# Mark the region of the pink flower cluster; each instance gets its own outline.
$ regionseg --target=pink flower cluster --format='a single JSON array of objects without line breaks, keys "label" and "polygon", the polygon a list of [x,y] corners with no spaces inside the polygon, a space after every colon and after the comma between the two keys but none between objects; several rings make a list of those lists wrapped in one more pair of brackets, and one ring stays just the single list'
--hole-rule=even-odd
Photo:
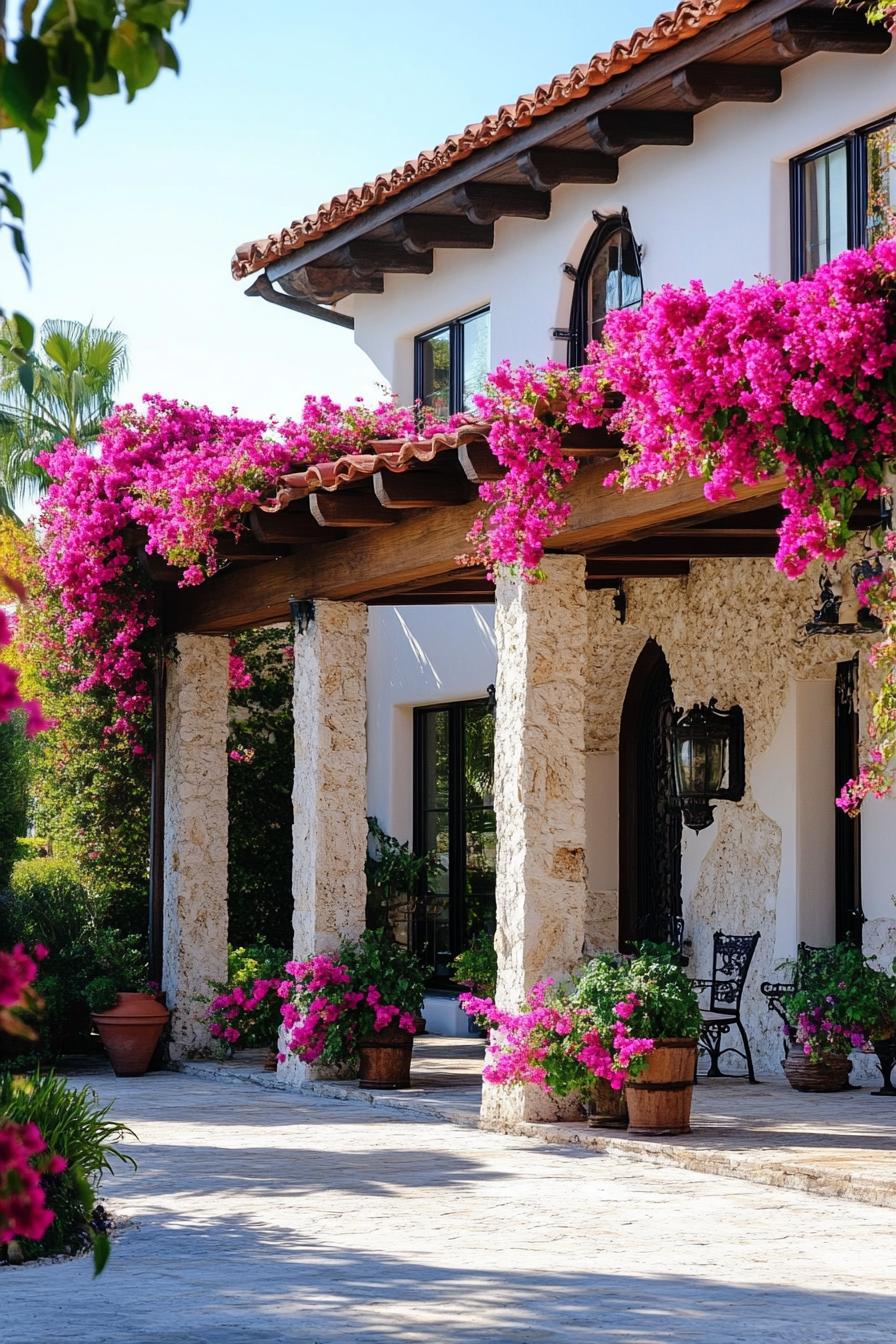
[{"label": "pink flower cluster", "polygon": [[585,1032],[583,1047],[576,1057],[597,1077],[606,1080],[614,1091],[620,1091],[628,1081],[633,1061],[650,1053],[654,1047],[654,1039],[633,1037],[627,1021],[641,1002],[637,994],[632,992],[613,1007],[614,1020],[610,1045],[603,1043],[597,1030],[592,1028]]},{"label": "pink flower cluster", "polygon": [[0,1243],[8,1243],[18,1236],[40,1241],[56,1216],[47,1206],[41,1176],[45,1174],[59,1174],[67,1168],[66,1159],[57,1155],[46,1155],[47,1146],[38,1126],[34,1123],[20,1124],[0,1121]]},{"label": "pink flower cluster", "polygon": [[48,956],[48,949],[42,944],[36,944],[29,956],[22,943],[17,943],[11,951],[0,950],[0,1009],[27,1006],[27,995],[38,974],[38,963]]},{"label": "pink flower cluster", "polygon": [[363,1034],[362,1021],[370,1017],[373,1032],[381,1032],[394,1023],[412,1035],[418,1027],[414,1015],[393,1004],[383,1002],[380,990],[374,984],[362,989],[352,988],[352,977],[347,967],[324,954],[303,962],[288,962],[285,968],[294,980],[290,998],[281,1009],[286,1035],[287,1052],[294,1054],[305,1063],[313,1063],[327,1053],[330,1062],[347,1059],[354,1053]]},{"label": "pink flower cluster", "polygon": [[798,1014],[797,1023],[794,1033],[794,1042],[812,1063],[820,1062],[834,1054],[846,1054],[852,1049],[862,1049],[866,1043],[865,1033],[854,1024],[844,1024],[836,1021],[836,1001],[830,994],[825,1002]]},{"label": "pink flower cluster", "polygon": [[[207,1017],[212,1020],[209,1029],[211,1036],[229,1045],[234,1045],[240,1038],[245,1027],[236,1025],[243,1024],[262,1004],[273,990],[279,991],[284,982],[277,979],[259,979],[255,980],[249,993],[238,985],[218,995],[208,1004]],[[289,985],[287,981],[284,988],[289,992]]]}]

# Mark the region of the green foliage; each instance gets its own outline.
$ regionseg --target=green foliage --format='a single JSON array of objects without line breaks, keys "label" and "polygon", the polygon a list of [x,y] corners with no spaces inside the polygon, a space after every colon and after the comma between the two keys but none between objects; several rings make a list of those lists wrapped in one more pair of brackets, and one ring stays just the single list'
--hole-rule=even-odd
[{"label": "green foliage", "polygon": [[849,942],[841,942],[830,948],[814,949],[802,953],[797,961],[782,963],[793,974],[796,991],[785,1000],[789,1024],[795,1028],[801,1013],[808,1013],[826,1003],[831,1005],[830,1017],[843,1026],[859,1028],[870,1040],[891,1036],[896,1028],[896,978],[873,964],[860,948]]},{"label": "green foliage", "polygon": [[96,438],[114,403],[115,393],[128,369],[126,338],[119,332],[75,321],[54,319],[44,323],[40,332],[41,355],[30,354],[25,365],[16,354],[5,354],[0,342],[0,507],[11,514],[20,500],[45,487],[48,477],[34,459],[67,437],[84,446]]},{"label": "green foliage", "polygon": [[[224,993],[238,986],[250,994],[256,980],[283,979],[284,965],[291,953],[284,947],[276,947],[266,943],[242,947],[228,946],[228,983],[213,982],[210,987],[215,995]],[[254,1012],[241,1014],[238,1026],[240,1033],[239,1048],[264,1047],[271,1048],[276,1045],[281,1021],[281,998],[269,993]]]},{"label": "green foliage", "polygon": [[386,834],[375,817],[367,817],[370,845],[365,863],[367,885],[366,928],[385,930],[393,941],[405,946],[410,944],[411,923],[421,887],[425,878],[439,867],[438,862],[433,852],[419,857],[411,851],[409,844]]},{"label": "green foliage", "polygon": [[628,1022],[634,1037],[665,1038],[697,1038],[701,1024],[701,1014],[693,987],[677,961],[675,950],[667,945],[642,942],[632,958],[605,953],[592,960],[579,975],[572,1002],[591,1009],[599,1032],[608,1038],[612,1034],[613,1006],[633,991],[641,1002]]},{"label": "green foliage", "polygon": [[452,977],[458,983],[467,987],[476,995],[493,998],[495,993],[497,976],[497,956],[493,936],[485,930],[481,930],[475,937],[469,947],[456,956],[452,963]]},{"label": "green foliage", "polygon": [[0,891],[8,887],[14,862],[18,856],[19,842],[27,826],[28,798],[29,746],[18,714],[0,725]]},{"label": "green foliage", "polygon": [[[41,965],[37,988],[45,1004],[40,1018],[41,1050],[52,1057],[65,1053],[84,1051],[90,1047],[90,1013],[111,1005],[118,990],[146,990],[147,972],[141,937],[106,926],[108,906],[85,888],[74,865],[62,860],[44,858],[19,861],[13,870],[9,900],[2,910],[2,937],[4,942],[44,943],[51,954]],[[100,979],[114,982],[114,993],[107,986],[94,983]]]},{"label": "green foliage", "polygon": [[228,776],[229,818],[228,883],[230,941],[237,945],[264,941],[285,946],[292,945],[292,788],[294,752],[292,702],[292,646],[289,631],[278,627],[248,631],[237,637],[234,651],[242,657],[253,682],[248,689],[231,691],[229,750],[251,755],[251,760],[231,761]]},{"label": "green foliage", "polygon": [[[426,975],[424,967],[413,953],[393,942],[383,930],[366,930],[357,941],[342,941],[338,959],[350,971],[353,989],[365,991],[370,985],[379,988],[382,1003],[396,1006],[403,1012],[419,1015],[422,1008]],[[373,1014],[371,1008],[361,1012],[360,1032],[362,1036],[372,1030]]]},{"label": "green foliage", "polygon": [[112,1102],[101,1107],[92,1088],[72,1089],[52,1072],[38,1072],[22,1078],[8,1072],[0,1074],[0,1115],[14,1123],[36,1123],[51,1153],[64,1157],[69,1165],[62,1174],[42,1177],[48,1205],[57,1215],[41,1241],[20,1241],[27,1258],[83,1249],[93,1242],[95,1274],[101,1272],[109,1253],[103,1213],[95,1205],[95,1192],[101,1173],[115,1173],[114,1161],[136,1166],[135,1160],[117,1146],[133,1132],[111,1117]]}]

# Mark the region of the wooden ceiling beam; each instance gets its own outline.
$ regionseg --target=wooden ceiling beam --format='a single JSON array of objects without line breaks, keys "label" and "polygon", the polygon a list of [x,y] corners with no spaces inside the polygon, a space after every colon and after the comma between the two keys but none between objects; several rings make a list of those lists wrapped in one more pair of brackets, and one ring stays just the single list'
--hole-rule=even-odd
[{"label": "wooden ceiling beam", "polygon": [[344,490],[333,492],[317,491],[309,496],[309,508],[312,518],[323,528],[337,527],[365,529],[393,525],[396,520],[394,513],[384,509],[372,492],[364,489]]},{"label": "wooden ceiling beam", "polygon": [[641,146],[688,146],[694,142],[694,113],[678,111],[648,111],[620,109],[606,109],[598,112],[586,122],[587,130],[597,149],[608,156],[619,156]]},{"label": "wooden ceiling beam", "polygon": [[[254,536],[260,541],[271,544],[291,546],[323,541],[324,537],[320,526],[312,516],[306,502],[302,501],[302,508],[296,509],[292,506],[274,513],[267,513],[255,508],[249,513],[249,526]],[[331,540],[344,536],[346,532],[329,529],[326,537]]]},{"label": "wooden ceiling beam", "polygon": [[[167,619],[171,629],[212,633],[272,622],[287,616],[289,595],[367,601],[401,591],[410,583],[431,578],[433,585],[457,570],[456,557],[468,551],[467,535],[480,510],[478,499],[465,506],[412,513],[382,536],[372,528],[331,544],[307,546],[283,558],[242,572],[221,574],[198,588],[178,591],[169,598]],[[777,500],[783,483],[776,479],[740,489],[734,499],[718,503],[705,500],[702,482],[688,478],[656,492],[634,490],[622,495],[603,486],[607,467],[585,463],[567,492],[572,507],[566,527],[549,544],[549,552],[581,552],[633,538],[643,533],[700,519],[726,518]],[[343,490],[325,498],[333,502],[350,497],[352,492]],[[401,516],[394,511],[382,510],[390,522]],[[377,504],[372,495],[359,495]]]},{"label": "wooden ceiling beam", "polygon": [[782,78],[780,68],[772,66],[704,62],[691,64],[675,73],[672,82],[676,95],[688,108],[703,109],[724,101],[768,103],[779,99],[782,92]]},{"label": "wooden ceiling beam", "polygon": [[778,536],[745,537],[730,533],[723,537],[709,537],[701,533],[661,534],[604,548],[594,554],[601,560],[634,559],[640,560],[657,559],[668,560],[684,558],[771,558],[776,554],[778,547]]},{"label": "wooden ceiling beam", "polygon": [[594,151],[538,148],[520,154],[517,160],[517,167],[537,191],[549,192],[564,183],[595,184],[611,184],[616,182],[618,177],[618,158]]},{"label": "wooden ceiling beam", "polygon": [[818,52],[833,52],[855,54],[881,54],[887,51],[891,44],[890,34],[883,25],[869,23],[863,14],[843,9],[806,8],[786,14],[772,21],[771,30],[776,47],[782,55],[793,58],[802,58]]},{"label": "wooden ceiling beam", "polygon": [[507,469],[498,462],[486,441],[471,441],[458,447],[458,461],[469,482],[477,484],[487,481],[495,481],[503,478]]},{"label": "wooden ceiling beam", "polygon": [[589,560],[586,569],[586,579],[670,577],[680,577],[688,575],[690,571],[689,561],[685,558],[634,558],[628,559]]},{"label": "wooden ceiling beam", "polygon": [[476,225],[463,216],[408,213],[392,221],[392,232],[407,251],[414,253],[424,253],[436,248],[471,248],[488,249],[494,246],[494,225]]},{"label": "wooden ceiling beam", "polygon": [[377,500],[383,508],[392,510],[411,509],[424,509],[465,504],[477,496],[476,487],[462,472],[434,468],[400,473],[381,471],[374,474],[373,479],[374,492]]},{"label": "wooden ceiling beam", "polygon": [[452,195],[454,202],[465,214],[468,220],[477,225],[489,225],[502,216],[519,217],[544,220],[550,216],[551,201],[550,192],[537,191],[530,187],[488,182],[472,182],[455,189]]}]

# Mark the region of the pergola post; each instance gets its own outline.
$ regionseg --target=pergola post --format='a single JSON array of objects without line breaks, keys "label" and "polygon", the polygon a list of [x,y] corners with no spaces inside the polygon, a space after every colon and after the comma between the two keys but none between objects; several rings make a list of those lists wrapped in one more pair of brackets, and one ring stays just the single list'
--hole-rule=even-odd
[{"label": "pergola post", "polygon": [[168,668],[165,702],[164,873],[164,924],[162,942],[162,982],[172,1014],[170,1056],[176,1061],[212,1044],[199,996],[209,997],[209,981],[226,981],[228,920],[227,897],[228,857],[227,745],[229,673],[229,644],[226,638],[179,634],[175,654]]},{"label": "pergola post", "polygon": [[[366,658],[368,620],[366,604],[318,600],[296,624],[294,682],[295,767],[293,797],[294,814],[293,839],[294,956],[300,960],[317,953],[336,954],[342,937],[356,938],[365,928],[367,831]],[[293,1086],[322,1072],[291,1057],[277,1067],[280,1078]]]},{"label": "pergola post", "polygon": [[[585,928],[585,678],[587,631],[584,557],[577,556],[545,557],[545,582],[530,584],[521,578],[499,578],[496,591],[497,697],[495,740],[495,804],[497,835],[497,1002],[506,1009],[517,1009],[534,983],[547,976],[564,977],[581,958]],[[510,1088],[483,1086],[482,1116],[495,1125],[516,1121],[552,1118],[557,1112],[552,1103],[534,1087]]]}]

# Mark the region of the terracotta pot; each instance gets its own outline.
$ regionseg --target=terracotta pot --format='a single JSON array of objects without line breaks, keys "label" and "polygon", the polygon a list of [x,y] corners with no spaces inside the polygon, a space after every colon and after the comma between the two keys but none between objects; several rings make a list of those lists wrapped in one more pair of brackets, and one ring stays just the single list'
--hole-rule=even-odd
[{"label": "terracotta pot", "polygon": [[360,1055],[359,1085],[363,1089],[377,1088],[393,1090],[410,1087],[410,1069],[414,1038],[412,1034],[397,1026],[389,1026],[382,1031],[375,1033],[361,1041],[359,1049]]},{"label": "terracotta pot", "polygon": [[92,1014],[92,1018],[117,1076],[139,1076],[145,1073],[150,1063],[162,1032],[170,1017],[168,1010],[151,993],[123,992],[118,995],[116,1006],[104,1012]]},{"label": "terracotta pot", "polygon": [[689,1038],[669,1038],[657,1040],[644,1069],[625,1089],[629,1118],[629,1133],[637,1136],[690,1134],[690,1115],[697,1054],[697,1041]]},{"label": "terracotta pot", "polygon": [[817,1062],[810,1062],[805,1055],[792,1049],[783,1064],[785,1074],[792,1088],[799,1091],[823,1093],[845,1090],[849,1088],[849,1074],[852,1069],[852,1063],[846,1055],[830,1055]]},{"label": "terracotta pot", "polygon": [[597,1079],[593,1088],[584,1100],[588,1126],[596,1128],[625,1128],[628,1122],[628,1113],[624,1089],[614,1090],[606,1080]]}]

